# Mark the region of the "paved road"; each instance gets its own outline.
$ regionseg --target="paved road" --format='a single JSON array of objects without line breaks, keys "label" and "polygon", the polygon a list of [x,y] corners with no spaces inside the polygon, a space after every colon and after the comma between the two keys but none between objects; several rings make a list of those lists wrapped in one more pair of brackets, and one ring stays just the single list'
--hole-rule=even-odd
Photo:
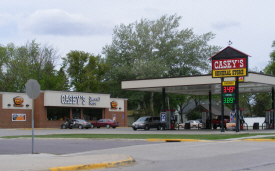
[{"label": "paved road", "polygon": [[[192,142],[175,142],[151,143],[144,141],[135,142],[119,141],[87,140],[43,140],[35,139],[35,151],[38,152],[54,153],[66,154],[66,160],[71,160],[75,157],[80,156],[85,158],[102,154],[106,156],[117,154],[131,156],[138,162],[135,165],[126,167],[103,169],[101,170],[116,171],[124,171],[129,170],[133,171],[146,170],[154,171],[171,170],[177,170],[198,171],[205,170],[241,171],[245,170],[260,171],[264,170],[269,171],[274,170],[275,166],[275,142],[263,142],[231,141]],[[69,130],[53,129],[39,130],[35,130],[35,135],[70,133],[91,133],[104,134],[108,133],[119,134],[127,134],[131,133],[136,134],[224,134],[239,134],[233,131],[227,131],[222,133],[218,130],[189,130],[159,131],[155,130],[145,131],[134,131],[129,128],[121,128],[119,129],[97,129],[81,130],[77,129]],[[0,139],[0,151],[8,151],[13,149],[17,151],[22,148],[31,150],[30,144],[31,140],[21,139]],[[0,129],[0,136],[13,135],[31,135],[31,130]],[[275,130],[251,130],[239,132],[242,133],[275,133]],[[29,145],[22,146],[25,142]],[[59,149],[62,151],[57,153]],[[36,151],[38,149],[42,151]]]},{"label": "paved road", "polygon": [[[142,145],[112,149],[101,150],[101,154],[124,154],[133,157],[137,162],[137,164],[133,166],[105,169],[100,170],[117,171],[138,171],[142,170],[159,171],[173,170],[196,171],[238,171],[273,171],[275,167],[275,142],[241,142],[237,141],[233,142],[223,141],[225,142],[179,142]],[[98,151],[93,151],[86,154],[96,154]]]},{"label": "paved road", "polygon": [[[51,139],[34,139],[34,153],[47,153],[59,155],[63,154],[76,153],[84,152],[89,151],[106,149],[124,147],[128,146],[132,146],[146,144],[156,144],[161,142],[150,142],[143,140],[99,140],[77,139],[57,139],[59,140]],[[0,154],[28,154],[32,153],[32,139],[0,139]]]}]

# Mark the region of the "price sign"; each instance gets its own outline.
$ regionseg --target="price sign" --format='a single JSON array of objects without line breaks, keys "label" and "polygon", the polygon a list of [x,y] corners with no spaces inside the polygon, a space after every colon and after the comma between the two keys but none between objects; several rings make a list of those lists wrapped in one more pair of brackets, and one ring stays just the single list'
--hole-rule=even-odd
[{"label": "price sign", "polygon": [[233,104],[235,100],[235,86],[225,86],[221,87],[223,88],[223,93],[222,91],[223,96],[223,100],[224,104]]},{"label": "price sign", "polygon": [[233,104],[235,100],[235,97],[223,97],[223,100],[224,104]]},{"label": "price sign", "polygon": [[230,94],[235,94],[235,86],[223,86],[223,93],[225,94],[229,93]]}]

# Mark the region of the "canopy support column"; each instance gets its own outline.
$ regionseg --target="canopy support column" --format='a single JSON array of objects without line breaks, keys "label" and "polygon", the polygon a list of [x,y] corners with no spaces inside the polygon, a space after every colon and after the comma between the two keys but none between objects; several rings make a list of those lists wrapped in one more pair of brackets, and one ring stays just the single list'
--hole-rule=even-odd
[{"label": "canopy support column", "polygon": [[223,93],[223,89],[222,84],[224,80],[223,76],[221,79],[221,125],[222,129],[221,127],[221,132],[224,132],[224,106],[223,95],[222,91]]},{"label": "canopy support column", "polygon": [[161,111],[166,112],[165,99],[166,98],[165,95],[165,88],[162,88],[162,102],[163,110]]},{"label": "canopy support column", "polygon": [[211,121],[212,119],[212,105],[211,102],[212,100],[211,97],[212,99],[211,95],[211,91],[209,91],[209,113],[210,125],[208,129],[212,129]]},{"label": "canopy support column", "polygon": [[236,83],[235,94],[236,108],[236,115],[237,113],[236,120],[236,132],[239,132],[240,127],[240,123],[239,110],[239,77],[236,77]]},{"label": "canopy support column", "polygon": [[273,128],[274,129],[275,129],[274,124],[275,118],[274,120],[275,116],[274,105],[274,87],[272,87],[272,103],[273,117],[273,124],[272,122],[273,126],[272,124]]}]

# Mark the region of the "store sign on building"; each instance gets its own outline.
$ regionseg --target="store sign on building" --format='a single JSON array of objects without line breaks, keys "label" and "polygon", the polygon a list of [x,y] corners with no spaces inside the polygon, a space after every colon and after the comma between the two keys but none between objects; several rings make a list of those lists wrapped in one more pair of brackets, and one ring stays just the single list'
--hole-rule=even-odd
[{"label": "store sign on building", "polygon": [[16,107],[23,107],[24,105],[23,106],[24,99],[22,97],[18,96],[17,96],[13,98],[14,104],[13,106]]},{"label": "store sign on building", "polygon": [[116,101],[112,101],[111,104],[111,109],[117,109],[117,107],[118,103]]},{"label": "store sign on building", "polygon": [[[73,104],[80,105],[78,104],[82,105],[80,104],[84,105],[86,104],[86,100],[85,96],[77,95],[61,95],[61,103],[64,104]],[[96,105],[96,102],[99,101],[100,101],[100,97],[93,97],[89,96],[89,105]]]}]

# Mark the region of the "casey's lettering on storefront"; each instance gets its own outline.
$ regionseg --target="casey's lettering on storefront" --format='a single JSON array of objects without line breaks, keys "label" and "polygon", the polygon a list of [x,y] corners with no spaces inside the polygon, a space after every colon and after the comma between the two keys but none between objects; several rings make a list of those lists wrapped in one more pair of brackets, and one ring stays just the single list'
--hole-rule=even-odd
[{"label": "casey's lettering on storefront", "polygon": [[[86,104],[85,97],[86,96],[74,95],[61,95],[61,103],[64,104],[74,104],[78,105],[80,104],[84,105]],[[100,101],[100,97],[96,97],[96,98],[90,96],[89,99],[89,105],[96,105],[96,101]]]},{"label": "casey's lettering on storefront", "polygon": [[228,59],[216,60],[212,60],[212,65],[213,77],[231,77],[246,76],[247,74],[247,63],[246,58],[235,58],[233,59]]}]

